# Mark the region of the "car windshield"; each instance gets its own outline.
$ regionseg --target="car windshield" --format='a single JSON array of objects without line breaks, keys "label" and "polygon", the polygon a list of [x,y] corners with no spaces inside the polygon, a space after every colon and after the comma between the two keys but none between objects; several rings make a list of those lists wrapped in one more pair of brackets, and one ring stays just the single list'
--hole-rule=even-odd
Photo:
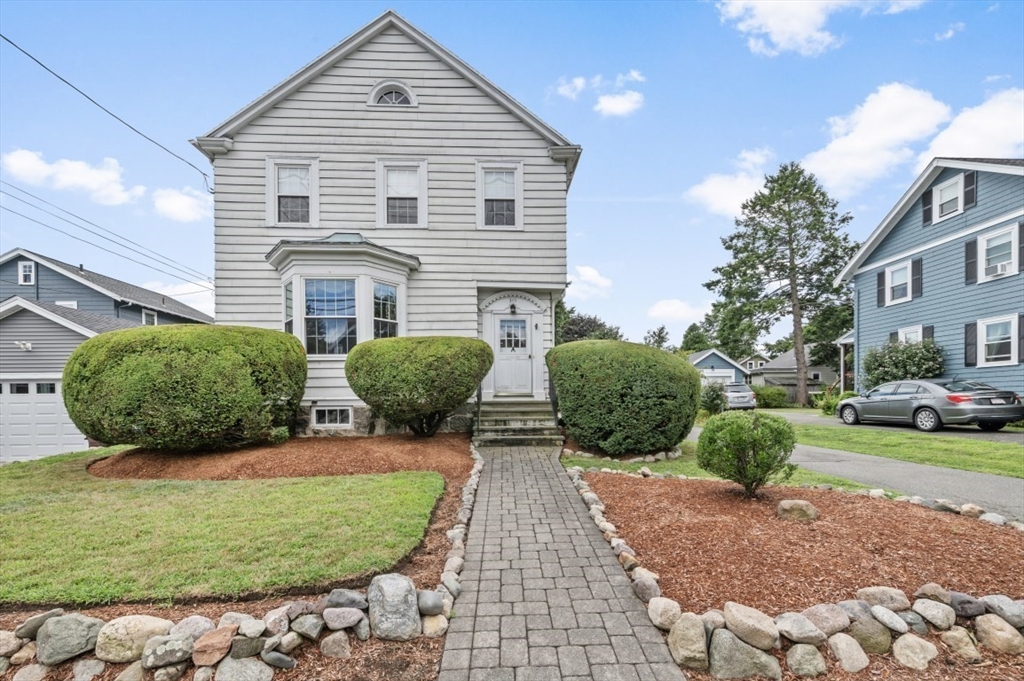
[{"label": "car windshield", "polygon": [[726,385],[726,392],[737,393],[748,393],[753,391],[747,386],[739,384],[741,385]]},{"label": "car windshield", "polygon": [[951,381],[946,383],[940,384],[945,390],[952,392],[965,392],[982,391],[997,390],[996,388],[984,383],[973,381]]}]

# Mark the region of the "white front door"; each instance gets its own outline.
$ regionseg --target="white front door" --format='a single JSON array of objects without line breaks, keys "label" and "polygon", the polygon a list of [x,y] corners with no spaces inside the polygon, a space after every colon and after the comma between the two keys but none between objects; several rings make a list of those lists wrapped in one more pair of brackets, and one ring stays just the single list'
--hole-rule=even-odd
[{"label": "white front door", "polygon": [[531,336],[527,318],[520,316],[498,316],[496,330],[497,336],[495,344],[496,349],[494,373],[495,379],[495,392],[509,394],[529,394],[533,392],[533,369]]}]

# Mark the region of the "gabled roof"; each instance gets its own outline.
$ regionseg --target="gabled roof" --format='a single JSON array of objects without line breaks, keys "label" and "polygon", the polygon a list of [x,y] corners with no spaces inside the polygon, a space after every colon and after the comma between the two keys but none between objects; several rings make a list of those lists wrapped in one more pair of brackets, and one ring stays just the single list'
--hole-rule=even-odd
[{"label": "gabled roof", "polygon": [[896,225],[941,172],[946,168],[953,168],[1024,176],[1024,159],[956,158],[934,158],[863,244],[834,281],[835,286],[839,286],[852,280],[854,274]]},{"label": "gabled roof", "polygon": [[214,138],[231,138],[242,128],[327,70],[340,60],[357,50],[382,32],[392,27],[402,32],[439,60],[468,80],[523,121],[554,146],[565,147],[573,146],[565,137],[552,128],[514,99],[448,50],[392,10],[388,10],[375,20],[336,45],[258,98],[202,137],[191,142],[211,159],[213,154],[203,149],[203,145],[219,146]]},{"label": "gabled roof", "polygon": [[150,310],[171,314],[195,321],[210,324],[214,322],[213,318],[165,294],[159,293],[76,266],[20,248],[17,248],[0,255],[0,265],[16,257],[26,258],[60,271],[64,275],[73,280],[117,300],[135,304]]},{"label": "gabled roof", "polygon": [[[782,372],[796,371],[796,366],[795,349],[790,349],[769,362],[763,367],[753,370],[752,373],[777,371]],[[816,343],[805,343],[804,348],[805,362],[809,368],[811,365],[810,352]]]},{"label": "gabled roof", "polygon": [[696,365],[696,364],[710,355],[713,354],[720,358],[737,369],[739,369],[742,373],[747,374],[748,370],[743,367],[718,350],[713,348],[693,353],[688,357],[688,361],[692,364]]},{"label": "gabled roof", "polygon": [[141,319],[137,322],[65,307],[41,301],[29,300],[18,296],[14,296],[5,300],[0,305],[0,319],[6,318],[15,312],[23,310],[39,315],[87,337],[92,337],[101,333],[135,327],[141,325]]}]

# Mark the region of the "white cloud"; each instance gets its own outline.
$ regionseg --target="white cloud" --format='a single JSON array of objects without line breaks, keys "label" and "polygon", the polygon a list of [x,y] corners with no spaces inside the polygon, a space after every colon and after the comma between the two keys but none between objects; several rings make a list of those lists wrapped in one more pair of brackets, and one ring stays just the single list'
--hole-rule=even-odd
[{"label": "white cloud", "polygon": [[983,84],[987,84],[995,82],[1002,80],[1011,78],[1010,74],[995,74],[986,76],[983,80]]},{"label": "white cloud", "polygon": [[768,147],[742,151],[734,163],[737,167],[737,172],[733,174],[713,174],[708,176],[700,183],[689,188],[684,195],[687,200],[700,204],[709,212],[731,218],[738,216],[741,212],[742,203],[751,197],[763,187],[765,166],[771,161],[774,155]]},{"label": "white cloud", "polygon": [[176,283],[164,283],[160,281],[151,281],[141,285],[141,287],[169,296],[210,316],[214,316],[214,293],[203,288],[212,288],[211,283],[204,281]]},{"label": "white cloud", "polygon": [[639,82],[641,83],[646,81],[646,79],[641,72],[635,69],[631,69],[627,74],[618,74],[616,77],[615,84],[617,88],[621,88],[626,84],[630,82]]},{"label": "white cloud", "polygon": [[950,119],[950,108],[929,93],[897,82],[880,86],[847,116],[837,116],[829,119],[832,139],[827,146],[806,156],[802,162],[803,166],[818,177],[830,192],[842,200],[853,196],[877,179],[887,175],[897,166],[912,161],[914,153],[909,144],[935,134],[941,124]]},{"label": "white cloud", "polygon": [[594,298],[606,298],[610,293],[613,284],[611,280],[601,275],[596,268],[588,266],[574,266],[575,274],[570,274],[568,280],[571,284],[567,290],[566,297],[585,301]]},{"label": "white cloud", "polygon": [[555,90],[559,95],[571,100],[575,100],[582,91],[586,88],[587,82],[586,78],[580,76],[568,80],[564,77],[560,78]]},{"label": "white cloud", "polygon": [[41,153],[21,149],[2,155],[2,168],[15,179],[36,186],[48,185],[52,188],[85,191],[94,202],[104,205],[119,205],[135,201],[145,193],[145,186],[126,187],[122,181],[123,169],[115,158],[104,158],[99,166],[91,166],[87,162],[62,159],[48,164]]},{"label": "white cloud", "polygon": [[890,0],[884,12],[886,14],[896,14],[915,9],[925,4],[926,0]]},{"label": "white cloud", "polygon": [[689,302],[678,299],[659,300],[647,310],[647,316],[652,319],[684,323],[700,322],[711,309],[711,301],[706,301],[698,305],[693,305]]},{"label": "white cloud", "polygon": [[936,33],[934,37],[936,41],[945,41],[950,39],[958,33],[963,31],[966,27],[963,22],[957,22],[948,26],[947,30],[941,33]]},{"label": "white cloud", "polygon": [[642,93],[632,90],[628,90],[622,93],[601,95],[593,109],[598,112],[603,116],[627,116],[633,113],[642,107],[644,102],[644,97]]},{"label": "white cloud", "polygon": [[213,198],[210,194],[185,186],[182,190],[167,188],[154,190],[152,196],[154,207],[157,213],[163,217],[179,222],[196,222],[212,216]]},{"label": "white cloud", "polygon": [[1024,89],[1011,88],[996,93],[979,106],[964,109],[952,120],[948,126],[932,139],[927,149],[918,156],[917,171],[921,170],[935,157],[971,157],[1020,158],[1024,153]]}]

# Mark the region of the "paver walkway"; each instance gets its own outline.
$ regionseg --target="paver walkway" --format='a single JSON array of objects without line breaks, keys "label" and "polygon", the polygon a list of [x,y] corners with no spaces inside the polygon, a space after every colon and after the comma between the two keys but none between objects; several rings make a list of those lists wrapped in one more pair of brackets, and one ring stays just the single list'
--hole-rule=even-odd
[{"label": "paver walkway", "polygon": [[439,681],[521,681],[571,679],[605,681],[682,681],[686,678],[673,662],[660,632],[652,625],[642,602],[633,593],[628,580],[558,461],[558,448],[517,447],[481,449],[485,461],[466,544],[466,562],[462,574],[462,594],[457,599],[443,654]]}]

